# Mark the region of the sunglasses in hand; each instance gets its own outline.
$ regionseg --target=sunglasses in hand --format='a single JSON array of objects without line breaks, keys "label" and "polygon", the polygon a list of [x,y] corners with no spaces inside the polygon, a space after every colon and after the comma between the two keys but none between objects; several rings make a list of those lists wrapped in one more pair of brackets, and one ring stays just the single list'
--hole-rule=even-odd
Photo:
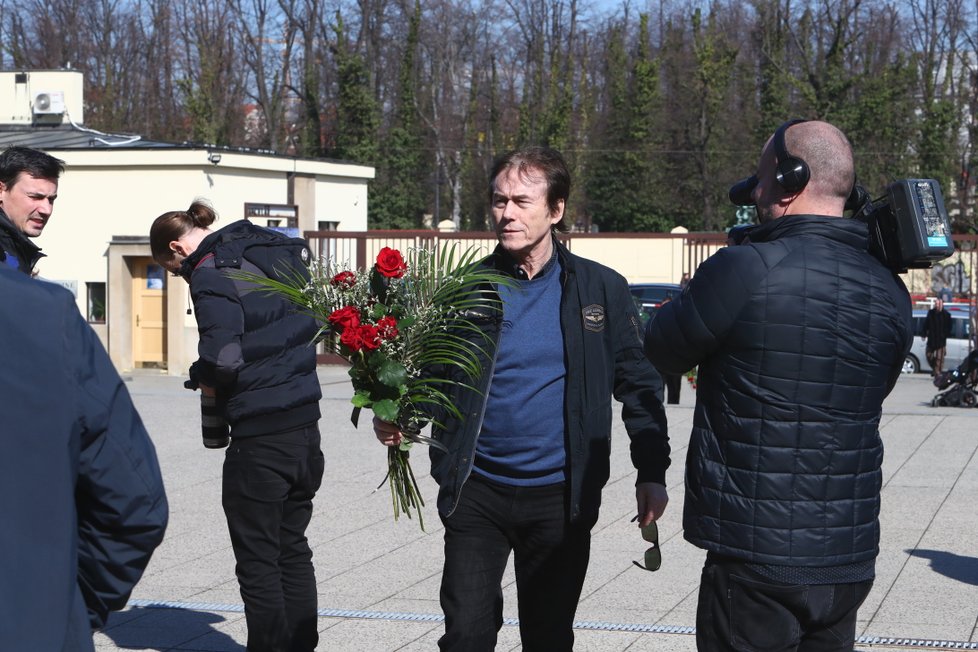
[{"label": "sunglasses in hand", "polygon": [[[634,565],[647,571],[657,571],[661,566],[662,558],[659,543],[658,531],[656,522],[652,521],[647,525],[641,528],[642,538],[652,545],[645,551],[644,558],[644,565],[636,561],[632,562]],[[638,515],[632,519],[632,523],[638,520]]]}]

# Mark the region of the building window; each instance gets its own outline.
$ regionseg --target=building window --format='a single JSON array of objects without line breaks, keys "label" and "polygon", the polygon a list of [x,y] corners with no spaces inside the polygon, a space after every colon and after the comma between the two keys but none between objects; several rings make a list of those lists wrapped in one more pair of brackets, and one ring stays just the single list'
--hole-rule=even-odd
[{"label": "building window", "polygon": [[106,284],[103,282],[86,282],[87,290],[87,318],[89,322],[96,323],[105,323],[106,313]]},{"label": "building window", "polygon": [[318,231],[337,231],[339,222],[335,221],[318,221]]}]

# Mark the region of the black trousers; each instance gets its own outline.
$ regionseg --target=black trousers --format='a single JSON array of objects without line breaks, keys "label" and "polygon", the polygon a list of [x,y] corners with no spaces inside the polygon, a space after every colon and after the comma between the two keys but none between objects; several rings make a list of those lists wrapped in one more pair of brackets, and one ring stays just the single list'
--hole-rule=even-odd
[{"label": "black trousers", "polygon": [[305,534],[312,512],[312,500],[321,483],[324,466],[317,423],[299,429],[270,435],[233,439],[226,453],[223,477],[223,504],[236,561],[236,573],[245,610],[248,633],[247,652],[312,652],[318,643],[317,610],[317,591],[311,552]]},{"label": "black trousers", "polygon": [[661,376],[664,382],[666,388],[667,404],[678,404],[680,401],[680,394],[684,376],[680,374],[668,374],[662,373]]},{"label": "black trousers", "polygon": [[503,619],[503,597],[501,583],[510,553],[514,554],[521,639],[524,652],[570,652],[573,648],[573,622],[589,559],[591,524],[572,526],[567,522],[564,484],[541,487],[512,487],[492,482],[473,473],[464,486],[458,506],[451,516],[442,519],[445,529],[445,558],[440,597],[446,620],[446,632],[439,642],[439,650],[463,652],[493,651]]},{"label": "black trousers", "polygon": [[727,559],[717,560],[708,557],[702,573],[696,620],[697,651],[702,652],[853,652],[857,611],[872,587],[873,581],[853,583],[818,585],[787,585],[777,583],[750,569],[742,562]]}]

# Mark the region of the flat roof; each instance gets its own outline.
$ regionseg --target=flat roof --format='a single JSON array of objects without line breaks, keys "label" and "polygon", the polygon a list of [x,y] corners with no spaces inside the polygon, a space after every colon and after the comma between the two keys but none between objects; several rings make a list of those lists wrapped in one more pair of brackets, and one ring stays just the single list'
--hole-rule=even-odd
[{"label": "flat roof", "polygon": [[[187,141],[177,143],[149,140],[135,134],[109,134],[77,125],[36,126],[0,124],[0,149],[12,146],[25,146],[47,151],[86,152],[92,153],[116,150],[146,153],[149,149],[164,152],[202,152],[229,155],[225,165],[233,160],[238,162],[237,167],[263,169],[284,169],[283,164],[296,172],[363,178],[374,178],[374,170],[372,166],[336,159],[288,156],[267,149],[227,146]],[[261,164],[253,156],[264,160]]]}]

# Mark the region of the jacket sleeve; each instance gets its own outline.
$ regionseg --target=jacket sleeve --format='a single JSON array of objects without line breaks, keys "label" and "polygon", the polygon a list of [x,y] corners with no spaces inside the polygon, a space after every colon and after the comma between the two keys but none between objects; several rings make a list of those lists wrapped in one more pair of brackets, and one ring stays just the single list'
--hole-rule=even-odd
[{"label": "jacket sleeve", "polygon": [[202,267],[194,271],[191,283],[191,293],[196,313],[199,337],[198,349],[199,359],[194,368],[198,382],[213,387],[228,387],[235,382],[238,372],[244,363],[241,342],[244,331],[244,314],[234,282],[221,270],[211,267]]},{"label": "jacket sleeve", "polygon": [[644,346],[645,354],[655,367],[667,373],[682,374],[693,368],[716,351],[731,328],[766,268],[752,247],[743,245],[721,249],[701,264],[685,289],[679,296],[661,307],[647,325]]},{"label": "jacket sleeve", "polygon": [[915,335],[913,326],[912,303],[909,293],[900,277],[894,273],[899,293],[895,303],[899,312],[899,323],[901,327],[900,355],[895,358],[891,367],[884,396],[888,396],[895,386],[902,373],[904,360],[911,350]]},{"label": "jacket sleeve", "polygon": [[75,315],[69,322],[66,337],[72,376],[77,386],[77,430],[81,440],[75,497],[78,520],[78,581],[93,628],[102,627],[109,611],[122,608],[147,565],[153,552],[162,540],[168,519],[168,507],[155,449],[122,381],[97,338],[72,305],[71,310]]},{"label": "jacket sleeve", "polygon": [[626,284],[616,283],[616,291],[611,306],[615,306],[619,313],[614,316],[616,343],[613,395],[622,405],[622,418],[629,436],[631,460],[638,472],[636,482],[656,482],[664,485],[666,469],[671,465],[666,414],[662,403],[663,389],[661,377],[645,357],[642,350],[642,337],[639,316]]}]

